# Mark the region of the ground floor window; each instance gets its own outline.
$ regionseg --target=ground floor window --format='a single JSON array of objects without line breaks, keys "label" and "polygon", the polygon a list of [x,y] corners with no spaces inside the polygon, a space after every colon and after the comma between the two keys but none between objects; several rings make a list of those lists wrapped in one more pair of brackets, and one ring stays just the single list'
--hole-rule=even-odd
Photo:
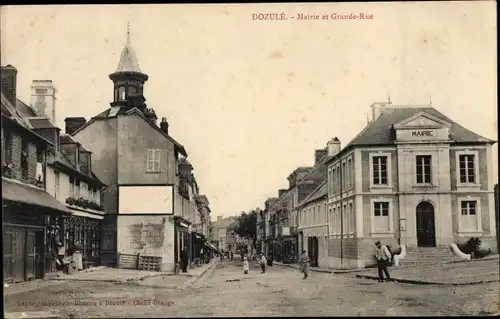
[{"label": "ground floor window", "polygon": [[480,227],[478,215],[478,200],[460,200],[460,209],[461,213],[459,217],[460,217],[460,226],[461,230],[468,231],[475,231],[480,230]]},{"label": "ground floor window", "polygon": [[390,232],[390,216],[389,212],[390,208],[390,203],[387,201],[375,201],[372,208],[373,210],[372,215],[373,213],[373,231],[378,232]]}]

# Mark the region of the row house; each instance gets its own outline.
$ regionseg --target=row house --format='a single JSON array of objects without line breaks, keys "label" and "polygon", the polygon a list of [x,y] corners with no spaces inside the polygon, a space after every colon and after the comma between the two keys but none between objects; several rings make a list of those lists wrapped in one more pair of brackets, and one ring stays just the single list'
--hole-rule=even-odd
[{"label": "row house", "polygon": [[[83,145],[75,141],[69,135],[60,133],[60,128],[54,126],[56,110],[56,90],[51,80],[34,80],[31,86],[31,105],[26,104],[17,98],[16,108],[33,130],[54,144],[54,147],[50,149],[47,159],[46,178],[46,191],[72,211],[71,216],[57,221],[57,226],[61,229],[60,247],[53,247],[62,255],[72,255],[76,251],[81,252],[83,268],[100,265],[100,226],[105,211],[101,203],[101,191],[106,187],[93,172],[91,165],[92,152]],[[72,129],[65,127],[66,133]]]},{"label": "row house", "polygon": [[155,110],[145,104],[144,85],[149,77],[140,69],[136,54],[128,38],[121,54],[117,69],[109,77],[113,83],[113,99],[109,107],[89,120],[78,118],[67,118],[66,122],[73,126],[72,138],[95,152],[91,164],[97,176],[108,186],[103,193],[104,207],[107,213],[104,217],[103,228],[102,258],[110,265],[120,264],[120,256],[141,255],[161,258],[161,271],[173,271],[179,267],[181,250],[192,251],[191,234],[194,195],[193,189],[198,189],[180,174],[180,161],[187,156],[185,148],[174,139],[169,132],[169,123],[164,116],[158,125]]},{"label": "row house", "polygon": [[217,244],[216,244],[219,251],[224,251],[226,252],[230,250],[231,239],[228,240],[229,231],[232,226],[236,221],[236,217],[232,216],[224,218],[222,216],[218,216],[216,221],[212,223],[212,229],[213,235]]},{"label": "row house", "polygon": [[337,152],[328,160],[328,194],[329,250],[330,266],[337,268],[358,268],[373,263],[373,244],[377,239],[391,245],[406,245],[408,254],[421,249],[431,250],[435,247],[445,247],[454,242],[462,242],[471,237],[479,237],[492,247],[496,247],[492,145],[496,142],[474,133],[453,121],[431,106],[396,106],[389,102],[372,104],[372,120],[348,145]]},{"label": "row house", "polygon": [[257,212],[257,223],[256,228],[257,226],[256,237],[256,247],[255,247],[257,254],[263,254],[264,252],[264,243],[266,236],[265,212],[265,210],[260,210],[260,208]]},{"label": "row house", "polygon": [[297,209],[299,213],[298,221],[300,238],[299,242],[301,243],[300,248],[306,251],[310,257],[312,267],[324,267],[328,266],[329,258],[328,234],[327,205],[327,181],[325,176],[323,182],[308,196],[304,200],[298,204]]},{"label": "row house", "polygon": [[[82,252],[85,266],[99,264],[99,223],[94,222],[95,218],[79,217],[88,213],[88,207],[76,207],[68,202],[71,178],[78,176],[88,191],[82,197],[92,196],[93,199],[100,196],[100,191],[106,186],[92,174],[90,166],[85,167],[85,160],[72,162],[63,154],[65,147],[59,132],[61,130],[53,125],[55,109],[55,89],[50,80],[33,81],[32,90],[32,105],[27,105],[16,97],[17,70],[11,65],[2,68],[2,179],[3,221],[4,282],[17,282],[41,278],[54,274],[61,269],[61,264],[56,262],[76,251]],[[94,204],[96,215],[103,215],[97,198],[97,202],[88,200],[83,203],[90,205]],[[80,220],[82,225],[92,224],[92,227],[75,227],[74,220]],[[84,168],[78,169],[79,164]]]},{"label": "row house", "polygon": [[[308,235],[301,230],[300,219],[300,211],[297,206],[319,186],[323,183],[326,177],[326,170],[327,148],[316,150],[314,156],[314,167],[300,167],[295,170],[288,176],[289,188],[280,190],[278,199],[268,210],[271,226],[274,230],[274,243],[271,256],[278,261],[291,262],[297,259],[301,251],[307,246],[306,242],[310,242]],[[316,245],[314,250],[310,251],[313,261],[317,261],[318,249]],[[311,264],[314,266],[318,263],[314,262]]]},{"label": "row house", "polygon": [[274,207],[275,203],[279,200],[279,198],[273,197],[267,199],[264,204],[263,217],[264,229],[264,233],[262,253],[266,256],[267,259],[271,259],[274,256],[273,249],[275,242],[276,234],[274,225],[273,220],[271,217],[271,207]]}]

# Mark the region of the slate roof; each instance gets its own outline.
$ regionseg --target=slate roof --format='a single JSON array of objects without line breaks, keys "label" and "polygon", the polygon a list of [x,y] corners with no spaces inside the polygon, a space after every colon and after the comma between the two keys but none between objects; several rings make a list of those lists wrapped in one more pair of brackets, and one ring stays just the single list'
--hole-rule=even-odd
[{"label": "slate roof", "polygon": [[184,166],[193,168],[192,164],[186,159],[188,158],[184,158],[180,160],[179,165],[180,166]]},{"label": "slate roof", "polygon": [[26,118],[26,119],[29,123],[33,129],[45,129],[49,128],[53,129],[54,128],[60,130],[60,129],[53,124],[48,118],[44,118],[41,117],[37,118]]},{"label": "slate roof", "polygon": [[78,143],[69,135],[61,135],[60,138],[60,144],[65,144]]},{"label": "slate roof", "polygon": [[430,106],[424,107],[411,107],[398,106],[394,107],[389,107],[374,121],[366,126],[345,148],[346,149],[352,146],[383,145],[394,144],[395,137],[392,128],[393,125],[419,113],[424,112],[443,120],[451,123],[450,131],[450,139],[456,143],[490,143],[495,141],[483,137],[465,128],[444,115],[436,109]]},{"label": "slate roof", "polygon": [[327,180],[326,178],[317,188],[300,203],[299,203],[298,207],[304,206],[305,205],[328,195]]},{"label": "slate roof", "polygon": [[16,99],[16,109],[24,116],[32,117],[37,116],[35,109],[29,105],[25,103],[19,99]]}]

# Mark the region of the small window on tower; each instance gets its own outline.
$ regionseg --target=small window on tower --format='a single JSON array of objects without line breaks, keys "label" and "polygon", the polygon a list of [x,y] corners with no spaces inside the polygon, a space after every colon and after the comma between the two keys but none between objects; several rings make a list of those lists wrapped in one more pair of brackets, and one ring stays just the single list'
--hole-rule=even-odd
[{"label": "small window on tower", "polygon": [[133,86],[129,86],[128,89],[128,96],[134,96],[136,92],[136,88]]},{"label": "small window on tower", "polygon": [[125,100],[126,96],[126,91],[125,87],[120,87],[119,90],[119,99],[121,100]]}]

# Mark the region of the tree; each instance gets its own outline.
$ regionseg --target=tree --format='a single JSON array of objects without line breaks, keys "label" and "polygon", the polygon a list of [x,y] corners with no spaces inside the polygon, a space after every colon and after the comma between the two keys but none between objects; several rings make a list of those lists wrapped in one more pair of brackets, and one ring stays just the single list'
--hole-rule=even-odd
[{"label": "tree", "polygon": [[244,238],[251,239],[255,242],[257,230],[257,211],[251,211],[250,213],[242,212],[240,216],[238,216],[237,225],[235,231],[240,237]]}]

